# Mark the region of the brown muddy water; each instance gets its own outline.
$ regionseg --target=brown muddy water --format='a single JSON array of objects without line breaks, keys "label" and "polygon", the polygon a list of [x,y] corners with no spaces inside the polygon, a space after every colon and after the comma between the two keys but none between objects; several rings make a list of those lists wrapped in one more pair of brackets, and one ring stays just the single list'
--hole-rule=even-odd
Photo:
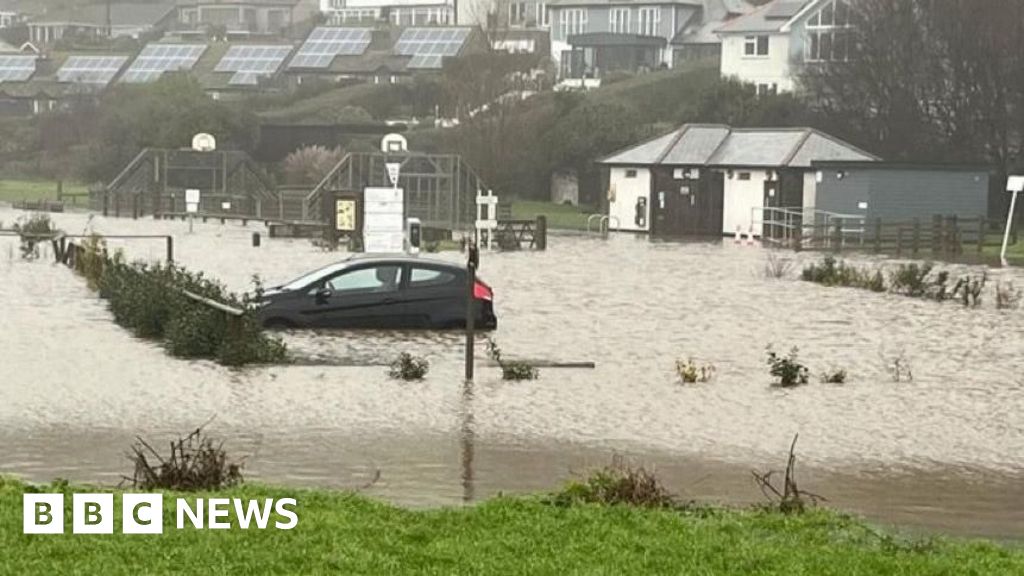
[{"label": "brown muddy water", "polygon": [[[796,280],[800,263],[816,256],[782,254],[795,262],[787,280],[764,278],[765,250],[730,243],[653,243],[629,236],[597,239],[554,235],[547,253],[483,254],[480,275],[495,288],[500,327],[494,335],[506,355],[558,361],[595,361],[597,369],[543,369],[537,382],[503,383],[497,370],[481,362],[475,385],[462,383],[462,337],[456,333],[288,333],[283,336],[296,354],[359,366],[287,366],[232,371],[208,362],[179,361],[114,325],[104,304],[75,276],[49,259],[21,261],[14,238],[0,238],[0,471],[42,481],[58,477],[115,484],[130,468],[123,455],[137,433],[160,442],[216,416],[209,431],[226,439],[229,452],[246,456],[249,478],[294,486],[361,487],[379,470],[381,479],[366,492],[412,507],[452,504],[510,492],[545,491],[620,454],[657,469],[673,490],[694,499],[740,504],[760,501],[750,470],[783,467],[790,441],[797,432],[801,487],[826,496],[832,506],[920,531],[1024,539],[1024,310],[996,311],[990,291],[981,310],[850,289],[828,289]],[[67,232],[173,233],[177,260],[244,291],[255,273],[272,285],[344,256],[317,250],[304,240],[264,240],[262,248],[250,247],[250,234],[261,227],[196,223],[192,235],[185,223],[58,214],[53,218]],[[763,349],[770,343],[782,351],[796,345],[814,375],[836,366],[851,373],[846,385],[817,384],[789,391],[770,388]],[[432,361],[430,375],[420,384],[390,381],[382,365],[403,350],[424,355]],[[689,356],[718,366],[713,383],[683,387],[674,377],[674,359]],[[133,258],[160,259],[165,251],[160,241],[109,242]],[[911,366],[914,381],[894,383],[886,367],[900,354]],[[990,269],[991,278],[1010,279],[1024,287],[1024,272]],[[0,207],[0,220],[9,224],[21,213]]]}]

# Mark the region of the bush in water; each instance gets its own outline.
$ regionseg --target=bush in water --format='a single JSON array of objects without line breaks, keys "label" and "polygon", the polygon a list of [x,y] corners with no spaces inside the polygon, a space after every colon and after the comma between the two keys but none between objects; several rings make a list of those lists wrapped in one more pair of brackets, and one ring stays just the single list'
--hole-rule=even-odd
[{"label": "bush in water", "polygon": [[27,218],[21,218],[13,225],[13,229],[19,234],[22,259],[33,260],[39,257],[38,244],[47,237],[53,237],[57,231],[53,226],[49,214],[34,214]]},{"label": "bush in water", "polygon": [[425,358],[414,356],[408,353],[403,352],[390,364],[388,374],[391,378],[405,380],[405,381],[422,380],[426,375],[429,369],[429,363]]},{"label": "bush in water", "polygon": [[676,365],[676,371],[683,383],[704,383],[709,382],[713,377],[715,372],[715,368],[712,364],[698,365],[692,357],[685,361],[681,360],[677,360]]},{"label": "bush in water", "polygon": [[581,504],[623,505],[654,508],[668,508],[677,506],[676,500],[655,475],[641,467],[633,467],[624,462],[621,457],[615,456],[611,465],[593,473],[582,481],[571,482],[560,492],[553,496],[552,503],[561,506]]},{"label": "bush in water", "polygon": [[[126,263],[120,253],[109,259],[101,252],[102,243],[96,241],[84,245],[78,262],[102,259],[101,273],[98,283],[101,295],[107,299],[116,322],[143,338],[162,340],[171,354],[179,357],[212,359],[230,367],[256,363],[272,363],[286,361],[287,351],[281,340],[267,336],[262,330],[256,317],[252,299],[239,297],[229,292],[221,284],[173,264]],[[243,314],[237,318],[186,297],[185,291],[243,310]]]},{"label": "bush in water", "polygon": [[823,383],[838,384],[844,384],[848,376],[846,371],[842,369],[834,369],[821,374],[821,380]]},{"label": "bush in water", "polygon": [[503,359],[501,350],[493,339],[487,338],[487,347],[490,357],[500,366],[504,380],[518,381],[525,380],[536,380],[539,376],[539,370],[525,361],[512,361]]},{"label": "bush in water", "polygon": [[770,374],[776,378],[775,385],[783,387],[791,387],[808,384],[808,368],[798,361],[798,348],[793,347],[788,356],[779,356],[770,345],[767,348],[767,363],[770,368]]},{"label": "bush in water", "polygon": [[884,280],[880,270],[873,271],[867,269],[860,269],[837,260],[831,256],[826,256],[821,265],[813,263],[803,269],[802,274],[803,280],[829,286],[853,287],[867,289],[877,292],[885,291]]}]

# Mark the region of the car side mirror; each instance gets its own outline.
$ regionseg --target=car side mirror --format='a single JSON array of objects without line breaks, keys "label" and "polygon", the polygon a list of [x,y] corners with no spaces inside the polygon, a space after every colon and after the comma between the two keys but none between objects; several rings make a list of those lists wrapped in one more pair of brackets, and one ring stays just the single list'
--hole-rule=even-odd
[{"label": "car side mirror", "polygon": [[333,293],[331,289],[326,287],[318,289],[315,293],[315,298],[318,303],[326,302],[332,295]]}]

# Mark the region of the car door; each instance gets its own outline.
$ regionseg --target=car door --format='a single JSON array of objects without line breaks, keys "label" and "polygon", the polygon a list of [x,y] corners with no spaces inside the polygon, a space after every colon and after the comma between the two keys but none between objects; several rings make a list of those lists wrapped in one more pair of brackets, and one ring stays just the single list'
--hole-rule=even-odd
[{"label": "car door", "polygon": [[415,263],[409,265],[403,298],[406,307],[405,313],[411,326],[419,328],[448,328],[465,323],[465,274],[456,268],[428,263]]},{"label": "car door", "polygon": [[374,329],[402,327],[403,321],[403,307],[399,294],[402,281],[402,263],[393,263],[351,267],[327,277],[309,289],[307,294],[311,303],[304,310],[310,326],[322,328],[369,328]]}]

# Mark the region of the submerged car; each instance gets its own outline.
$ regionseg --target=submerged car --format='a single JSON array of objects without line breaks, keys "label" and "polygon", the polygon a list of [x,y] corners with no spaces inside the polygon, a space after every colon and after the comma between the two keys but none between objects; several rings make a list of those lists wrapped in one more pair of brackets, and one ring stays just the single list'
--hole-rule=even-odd
[{"label": "submerged car", "polygon": [[[259,318],[265,328],[461,329],[466,327],[467,309],[467,266],[448,262],[414,257],[355,257],[311,272],[286,284],[269,289],[264,294],[259,307]],[[496,328],[497,321],[493,306],[493,289],[478,278],[473,287],[474,326],[485,331]]]}]

